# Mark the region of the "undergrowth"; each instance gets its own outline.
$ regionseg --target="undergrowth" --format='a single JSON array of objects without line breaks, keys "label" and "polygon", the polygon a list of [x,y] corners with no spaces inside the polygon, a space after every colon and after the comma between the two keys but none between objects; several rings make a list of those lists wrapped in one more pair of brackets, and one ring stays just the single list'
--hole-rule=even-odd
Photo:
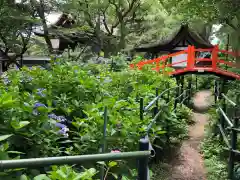
[{"label": "undergrowth", "polygon": [[204,156],[204,163],[207,173],[207,179],[210,180],[227,180],[227,165],[226,161],[225,152],[223,148],[224,146],[220,143],[218,134],[217,136],[216,133],[216,126],[218,118],[217,113],[216,115],[216,111],[214,108],[209,110],[209,114],[210,118],[209,119],[209,123],[205,131],[205,136],[204,140],[201,145],[201,150]]}]

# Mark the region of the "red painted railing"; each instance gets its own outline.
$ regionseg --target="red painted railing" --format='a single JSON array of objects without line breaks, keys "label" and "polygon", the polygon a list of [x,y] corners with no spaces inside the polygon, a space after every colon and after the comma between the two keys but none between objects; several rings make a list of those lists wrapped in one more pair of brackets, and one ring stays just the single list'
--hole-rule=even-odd
[{"label": "red painted railing", "polygon": [[[151,64],[155,64],[156,67],[151,69],[158,71],[163,70],[161,71],[165,72],[165,67],[171,67],[174,65],[179,64],[185,62],[187,62],[187,66],[181,69],[176,70],[172,72],[167,72],[171,75],[175,75],[188,72],[195,72],[193,71],[202,72],[212,72],[226,76],[229,76],[233,78],[238,79],[240,80],[240,74],[238,74],[228,71],[224,70],[219,67],[219,64],[223,64],[227,65],[231,67],[237,67],[236,64],[228,61],[224,61],[223,59],[219,59],[218,54],[219,52],[225,54],[231,55],[236,57],[240,57],[240,53],[236,53],[228,51],[222,50],[220,50],[218,46],[214,46],[213,48],[209,49],[202,49],[198,48],[197,50],[194,46],[187,46],[189,47],[185,50],[170,54],[166,55],[150,60],[145,60],[140,62],[136,64],[132,64],[129,66],[133,69],[136,65],[140,71],[144,65]],[[167,64],[168,59],[170,58],[182,54],[187,54],[187,59],[176,62],[175,63]],[[196,58],[196,52],[211,52],[211,58]],[[210,67],[200,66],[196,66],[198,62],[203,62],[201,61],[207,62],[211,62],[211,63]]]}]

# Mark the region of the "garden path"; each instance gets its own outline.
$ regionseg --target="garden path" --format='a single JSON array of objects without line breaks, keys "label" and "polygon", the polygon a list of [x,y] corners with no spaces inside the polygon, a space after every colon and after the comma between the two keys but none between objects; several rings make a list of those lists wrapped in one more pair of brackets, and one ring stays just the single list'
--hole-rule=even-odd
[{"label": "garden path", "polygon": [[194,97],[193,102],[195,111],[193,113],[192,117],[195,123],[189,127],[189,139],[185,140],[182,144],[178,153],[175,154],[176,157],[172,157],[173,161],[169,164],[167,164],[168,173],[165,177],[161,176],[161,171],[160,171],[157,179],[155,178],[153,179],[164,180],[206,180],[206,172],[204,168],[204,164],[202,155],[200,152],[200,144],[204,137],[204,127],[207,123],[208,119],[208,114],[204,113],[207,109],[213,102],[212,97],[210,91],[202,91],[197,93]]}]

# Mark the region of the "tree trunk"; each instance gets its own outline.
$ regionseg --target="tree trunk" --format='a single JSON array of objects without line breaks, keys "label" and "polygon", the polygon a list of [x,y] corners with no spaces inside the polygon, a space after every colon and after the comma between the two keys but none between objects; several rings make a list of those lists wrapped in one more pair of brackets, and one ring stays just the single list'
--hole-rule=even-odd
[{"label": "tree trunk", "polygon": [[44,0],[40,0],[39,3],[34,0],[32,0],[30,1],[33,6],[36,7],[37,12],[39,17],[40,17],[42,23],[44,34],[44,38],[47,45],[48,46],[49,54],[52,54],[53,53],[53,49],[51,41],[49,35],[49,33],[46,21],[45,14],[44,15],[45,9]]}]

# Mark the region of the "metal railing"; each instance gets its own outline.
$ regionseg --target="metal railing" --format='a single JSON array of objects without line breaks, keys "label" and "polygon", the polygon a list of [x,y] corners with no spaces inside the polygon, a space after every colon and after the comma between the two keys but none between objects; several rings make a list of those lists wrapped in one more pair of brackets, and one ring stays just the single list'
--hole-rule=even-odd
[{"label": "metal railing", "polygon": [[[227,147],[228,148],[224,148],[224,149],[229,151],[228,168],[228,178],[231,180],[235,179],[234,178],[234,177],[235,155],[240,155],[240,151],[237,150],[237,144],[238,140],[237,137],[237,133],[240,133],[239,124],[239,117],[238,113],[240,112],[240,108],[239,103],[240,103],[239,99],[240,95],[237,95],[236,100],[235,102],[228,97],[224,94],[225,90],[226,82],[222,81],[222,87],[219,86],[219,82],[218,84],[216,80],[214,88],[214,93],[216,109],[219,115],[219,122],[218,126],[220,134],[220,141],[223,141]],[[233,108],[234,113],[232,117],[228,117],[232,114],[226,112],[228,108],[227,105],[228,105],[232,108]],[[227,132],[227,130],[230,130],[230,133]],[[228,136],[229,138],[230,136],[230,142],[229,140]]]},{"label": "metal railing", "polygon": [[[19,160],[0,160],[0,169],[2,170],[18,168],[31,168],[48,166],[55,165],[60,165],[69,164],[67,165],[80,164],[86,162],[108,161],[109,160],[118,160],[137,159],[137,165],[138,173],[137,180],[150,180],[149,175],[148,162],[152,152],[150,144],[148,138],[143,138],[139,140],[139,151],[128,152],[106,153],[106,147],[107,141],[106,143],[107,132],[108,114],[107,107],[105,107],[103,117],[104,121],[103,130],[103,141],[101,149],[99,154],[80,155],[72,156],[49,157],[41,158],[17,159]],[[105,174],[104,166],[102,167],[100,172],[101,180],[104,180]]]},{"label": "metal railing", "polygon": [[[140,120],[144,121],[144,115],[150,112],[151,108],[153,108],[153,116],[148,125],[145,133],[145,137],[143,138],[148,138],[148,142],[149,140],[149,135],[150,131],[155,123],[157,123],[161,114],[166,107],[170,108],[169,107],[170,104],[173,103],[173,107],[172,111],[176,110],[178,104],[182,105],[183,104],[189,105],[192,94],[191,89],[191,81],[188,82],[188,86],[187,89],[183,90],[184,88],[184,81],[183,77],[180,81],[179,85],[174,87],[170,87],[169,81],[167,85],[168,88],[163,91],[159,94],[159,90],[160,89],[156,88],[155,98],[151,101],[145,106],[144,105],[144,100],[141,96],[140,101]],[[165,129],[166,131],[165,136],[166,134],[166,140],[169,145],[170,141],[170,136],[169,131],[170,129],[168,120],[166,119],[165,121],[166,125]],[[160,107],[159,104],[159,100],[164,100],[165,104]],[[175,97],[174,98],[170,98],[171,92],[173,91],[176,93],[173,93]],[[154,153],[156,152],[153,149]]]},{"label": "metal railing", "polygon": [[[149,158],[155,155],[154,149],[153,149],[149,139],[149,132],[152,127],[159,119],[160,114],[162,113],[164,108],[169,106],[171,102],[174,104],[172,111],[176,110],[178,104],[183,105],[181,104],[185,103],[189,104],[192,92],[191,91],[191,82],[188,83],[188,88],[184,90],[184,80],[182,77],[181,84],[175,87],[170,87],[170,84],[167,85],[168,88],[159,94],[159,89],[156,89],[156,93],[155,97],[148,105],[144,107],[143,98],[140,98],[140,120],[144,120],[144,113],[148,113],[150,109],[154,106],[153,118],[152,118],[147,127],[145,134],[139,141],[139,151],[129,152],[110,153],[106,153],[106,148],[107,144],[106,139],[107,135],[108,113],[107,109],[105,106],[103,117],[104,121],[103,130],[103,141],[101,149],[99,154],[94,154],[74,156],[47,157],[45,158],[36,158],[13,160],[4,160],[0,161],[0,170],[19,168],[24,168],[41,167],[54,165],[58,165],[69,164],[69,165],[76,164],[80,164],[84,162],[92,162],[114,160],[137,159],[137,167],[138,171],[137,180],[150,180],[148,162],[149,164]],[[169,128],[168,120],[166,120],[166,133],[167,141],[170,142]],[[158,101],[164,99],[166,103],[164,107],[160,107]],[[105,176],[104,168],[102,166],[100,174],[102,180],[103,180]],[[175,98],[170,98],[170,94],[171,90],[175,92]]]}]

